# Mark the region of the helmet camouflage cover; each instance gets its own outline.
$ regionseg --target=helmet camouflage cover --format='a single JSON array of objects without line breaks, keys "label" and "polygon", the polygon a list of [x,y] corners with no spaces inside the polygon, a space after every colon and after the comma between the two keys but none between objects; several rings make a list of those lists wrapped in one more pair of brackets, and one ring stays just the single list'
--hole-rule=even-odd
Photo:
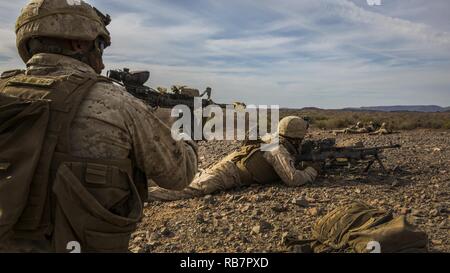
[{"label": "helmet camouflage cover", "polygon": [[280,122],[278,128],[278,132],[280,136],[289,137],[287,138],[303,139],[305,136],[307,132],[308,126],[308,122],[306,121],[302,118],[295,116],[290,116],[283,118]]},{"label": "helmet camouflage cover", "polygon": [[31,58],[27,48],[27,43],[31,38],[40,37],[58,38],[62,39],[77,40],[93,41],[100,37],[104,40],[108,47],[111,43],[110,32],[105,28],[111,21],[109,15],[104,15],[95,8],[81,0],[31,0],[22,10],[17,20],[15,29],[16,33],[16,44],[20,55],[25,63]]}]

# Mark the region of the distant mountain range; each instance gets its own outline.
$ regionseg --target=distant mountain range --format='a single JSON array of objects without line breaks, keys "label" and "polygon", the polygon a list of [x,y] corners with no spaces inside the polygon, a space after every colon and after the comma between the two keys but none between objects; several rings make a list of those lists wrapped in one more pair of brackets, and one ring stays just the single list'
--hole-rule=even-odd
[{"label": "distant mountain range", "polygon": [[345,108],[341,110],[360,111],[368,111],[389,112],[450,112],[450,107],[443,107],[435,105],[400,105],[396,106],[373,106],[369,107],[351,108]]}]

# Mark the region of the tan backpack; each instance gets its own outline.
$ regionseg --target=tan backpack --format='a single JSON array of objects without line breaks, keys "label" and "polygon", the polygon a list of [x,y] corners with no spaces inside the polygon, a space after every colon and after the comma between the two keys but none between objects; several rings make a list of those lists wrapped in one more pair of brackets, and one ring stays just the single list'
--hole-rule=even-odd
[{"label": "tan backpack", "polygon": [[0,81],[0,248],[10,249],[9,242],[24,239],[34,241],[51,241],[52,245],[49,251],[66,252],[68,243],[75,241],[80,243],[83,252],[127,252],[129,238],[142,214],[142,202],[133,180],[133,167],[130,159],[99,159],[77,158],[70,155],[70,132],[71,124],[85,95],[96,82],[109,80],[89,73],[75,73],[58,76],[43,76],[26,75],[21,71],[2,74]]},{"label": "tan backpack", "polygon": [[7,235],[18,221],[26,205],[30,189],[30,185],[40,157],[49,118],[49,103],[43,100],[37,101],[28,101],[10,97],[0,94],[0,205],[0,241]]},{"label": "tan backpack", "polygon": [[372,207],[362,202],[356,202],[337,208],[319,220],[313,228],[313,239],[308,241],[298,241],[290,242],[290,245],[298,245],[309,243],[312,251],[316,253],[331,252],[349,252],[366,253],[371,252],[388,253],[411,252],[427,252],[427,235],[423,232],[418,230],[406,221],[405,215],[393,218],[392,212],[386,211]]}]

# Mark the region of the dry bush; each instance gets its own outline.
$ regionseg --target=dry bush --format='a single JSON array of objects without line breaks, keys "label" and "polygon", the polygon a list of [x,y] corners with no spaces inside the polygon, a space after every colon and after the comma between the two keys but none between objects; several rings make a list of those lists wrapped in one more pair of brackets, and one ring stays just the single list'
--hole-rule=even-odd
[{"label": "dry bush", "polygon": [[450,112],[440,113],[403,112],[385,112],[363,111],[324,110],[316,109],[306,109],[300,110],[286,109],[282,109],[280,116],[282,117],[290,115],[306,116],[310,118],[312,126],[321,129],[333,129],[344,128],[354,124],[359,121],[366,123],[372,121],[378,126],[385,122],[394,130],[409,130],[422,128],[429,129],[450,129]]}]

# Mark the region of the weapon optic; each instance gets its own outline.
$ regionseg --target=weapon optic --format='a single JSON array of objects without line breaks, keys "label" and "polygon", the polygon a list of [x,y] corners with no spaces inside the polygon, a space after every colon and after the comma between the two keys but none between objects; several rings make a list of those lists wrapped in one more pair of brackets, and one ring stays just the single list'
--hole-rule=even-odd
[{"label": "weapon optic", "polygon": [[[192,109],[194,108],[194,98],[196,97],[178,93],[162,93],[152,88],[145,85],[145,84],[150,78],[150,71],[130,71],[127,67],[122,70],[108,70],[107,76],[123,85],[129,93],[138,98],[143,100],[152,107],[172,108],[178,105],[185,105]],[[215,103],[210,99],[202,99],[202,108],[212,104],[215,104],[223,108],[225,105]],[[209,98],[211,94],[211,89],[209,88],[201,95],[207,94]]]}]

